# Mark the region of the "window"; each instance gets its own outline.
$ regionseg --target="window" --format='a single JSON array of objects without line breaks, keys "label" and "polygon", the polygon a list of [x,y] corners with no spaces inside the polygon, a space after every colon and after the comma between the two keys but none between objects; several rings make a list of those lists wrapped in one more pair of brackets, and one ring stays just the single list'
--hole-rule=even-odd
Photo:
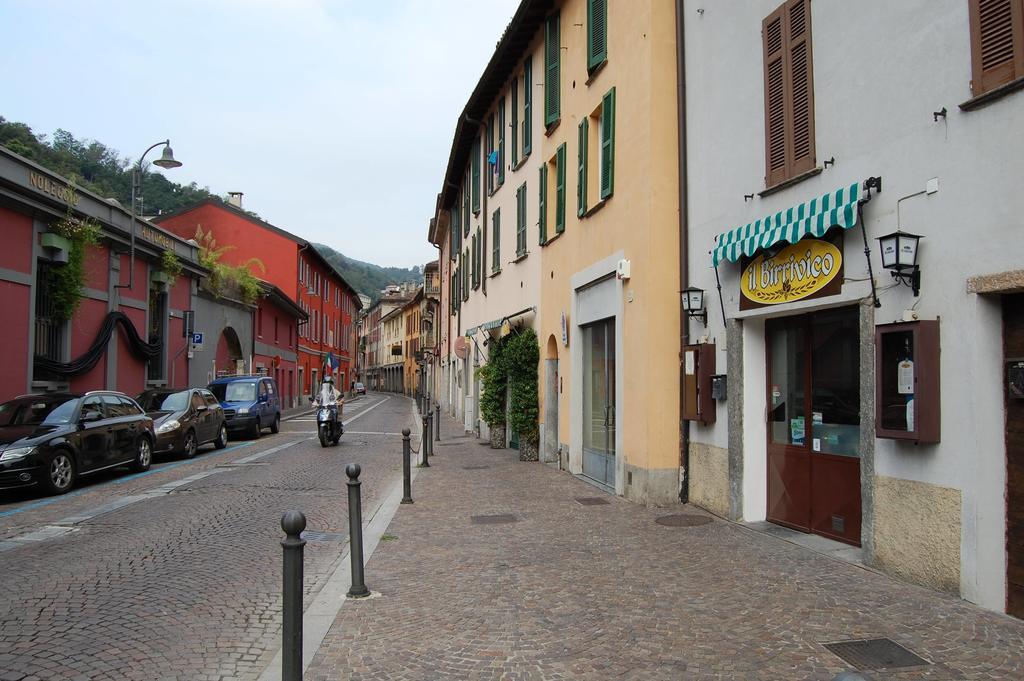
[{"label": "window", "polygon": [[516,198],[517,203],[516,220],[516,253],[517,257],[525,257],[527,254],[526,231],[526,212],[527,208],[526,195],[526,184],[525,182],[518,188]]},{"label": "window", "polygon": [[566,153],[566,144],[562,143],[558,148],[555,159],[556,170],[555,179],[555,191],[556,197],[554,211],[555,209],[555,229],[556,233],[560,233],[564,232],[565,226],[565,175]]},{"label": "window", "polygon": [[458,204],[456,201],[456,207],[450,211],[451,245],[450,243],[452,261],[457,260],[457,255],[461,247],[460,243],[461,233],[461,212],[458,208]]},{"label": "window", "polygon": [[969,5],[972,65],[972,94],[977,96],[1017,79],[1024,78],[1024,2],[1020,0],[970,0]]},{"label": "window", "polygon": [[471,241],[471,284],[473,289],[477,289],[479,285],[479,260],[478,256],[479,252],[479,245],[478,234],[473,234]]},{"label": "window", "polygon": [[497,185],[500,187],[505,182],[505,134],[506,122],[505,99],[503,97],[499,99],[498,108],[498,134],[497,177]]},{"label": "window", "polygon": [[470,287],[470,271],[469,267],[470,255],[470,251],[468,247],[464,251],[463,266],[462,264],[463,276],[462,288],[463,294],[463,300],[468,302]]},{"label": "window", "polygon": [[548,164],[544,163],[539,167],[538,198],[538,214],[539,242],[542,246],[547,240],[547,193],[548,171]]},{"label": "window", "polygon": [[464,180],[463,189],[463,233],[465,237],[469,236],[471,228],[471,209],[470,182],[471,176],[470,169],[467,168]]},{"label": "window", "polygon": [[485,127],[485,155],[487,182],[487,189],[488,195],[492,194],[494,190],[494,181],[495,161],[493,131],[494,125],[493,116]]},{"label": "window", "polygon": [[545,30],[545,125],[550,127],[559,121],[560,117],[560,52],[559,15],[555,14],[547,19]]},{"label": "window", "polygon": [[587,42],[588,58],[587,62],[588,72],[592,72],[607,60],[607,0],[587,0]]},{"label": "window", "polygon": [[583,217],[587,210],[587,174],[588,130],[590,123],[590,118],[586,116],[580,120],[578,128],[577,197],[577,213],[578,217]]},{"label": "window", "polygon": [[500,271],[500,207],[494,211],[492,218],[492,263],[491,267],[492,273],[496,273]]},{"label": "window", "polygon": [[522,144],[523,156],[530,155],[532,147],[532,55],[529,55],[524,63],[523,82],[523,110],[522,133]]},{"label": "window", "polygon": [[602,200],[609,198],[613,193],[614,183],[614,138],[615,116],[615,87],[603,96],[601,112],[599,119],[600,137],[600,196]]},{"label": "window", "polygon": [[471,196],[472,210],[475,215],[480,212],[480,180],[481,170],[480,147],[480,139],[478,134],[472,146],[471,157]]},{"label": "window", "polygon": [[815,164],[810,0],[788,0],[764,20],[762,28],[764,60],[766,155],[766,186],[771,187],[813,169]]},{"label": "window", "polygon": [[39,260],[37,272],[37,287],[35,303],[35,355],[57,361],[63,361],[66,325],[57,309],[55,294],[55,267],[61,267]]},{"label": "window", "polygon": [[279,319],[275,314],[274,321],[274,339],[275,343],[279,342]]},{"label": "window", "polygon": [[519,81],[518,77],[513,77],[511,84],[511,122],[510,126],[511,144],[511,159],[513,168],[517,167],[519,160],[518,133],[519,107]]},{"label": "window", "polygon": [[101,398],[107,413],[108,418],[119,418],[131,415],[131,413],[116,395],[103,395]]}]

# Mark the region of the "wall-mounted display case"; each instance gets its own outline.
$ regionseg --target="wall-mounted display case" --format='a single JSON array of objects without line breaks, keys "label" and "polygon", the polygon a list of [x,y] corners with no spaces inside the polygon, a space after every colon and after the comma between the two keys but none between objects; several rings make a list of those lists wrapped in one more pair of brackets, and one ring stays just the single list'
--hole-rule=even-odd
[{"label": "wall-mounted display case", "polygon": [[683,415],[684,420],[698,421],[705,424],[715,423],[716,418],[716,403],[713,397],[712,386],[712,378],[715,374],[715,344],[698,344],[685,346],[681,355],[681,376]]},{"label": "wall-mounted display case", "polygon": [[875,370],[876,392],[876,438],[909,440],[918,443],[936,443],[940,441],[940,349],[938,320],[922,320],[911,322],[889,324],[876,327],[876,365]]}]

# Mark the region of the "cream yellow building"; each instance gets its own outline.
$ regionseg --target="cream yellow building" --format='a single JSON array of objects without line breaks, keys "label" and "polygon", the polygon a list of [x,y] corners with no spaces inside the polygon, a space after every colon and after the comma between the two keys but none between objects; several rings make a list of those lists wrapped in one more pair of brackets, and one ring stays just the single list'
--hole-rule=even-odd
[{"label": "cream yellow building", "polygon": [[[640,502],[664,503],[679,499],[679,352],[680,348],[678,179],[675,26],[674,3],[646,0],[626,3],[574,0],[558,3],[523,0],[459,120],[446,179],[431,235],[449,240],[440,248],[456,257],[454,273],[442,286],[442,305],[452,317],[451,389],[456,412],[465,417],[467,430],[475,429],[478,386],[464,377],[487,356],[481,341],[505,322],[533,327],[540,339],[540,456],[601,487]],[[479,216],[473,194],[476,158],[498,161],[491,185],[485,172]],[[492,254],[495,213],[500,218],[499,255]],[[524,149],[524,123],[529,121],[529,149]]]}]

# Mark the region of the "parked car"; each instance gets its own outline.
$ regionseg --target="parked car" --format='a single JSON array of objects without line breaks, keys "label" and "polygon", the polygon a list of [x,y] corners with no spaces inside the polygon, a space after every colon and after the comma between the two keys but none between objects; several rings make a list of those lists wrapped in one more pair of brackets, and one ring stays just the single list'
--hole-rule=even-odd
[{"label": "parked car", "polygon": [[144,471],[150,468],[155,437],[152,420],[133,399],[120,393],[108,391],[95,391],[80,395],[66,395],[66,399],[52,409],[30,433],[19,439],[0,446],[0,490],[39,484],[50,493],[61,494],[71,489],[78,476],[126,465],[137,471]]},{"label": "parked car", "polygon": [[366,395],[366,388],[364,384],[360,382],[356,382],[354,385],[354,393],[358,395]]},{"label": "parked car", "polygon": [[77,396],[67,393],[50,393],[52,394],[23,395],[4,403],[0,405],[0,448],[32,433],[35,429],[51,411],[63,403],[75,398]]},{"label": "parked car", "polygon": [[182,453],[187,458],[194,458],[199,447],[212,442],[218,450],[226,447],[228,436],[224,412],[216,397],[209,390],[198,388],[179,390],[161,388],[149,390],[139,395],[137,401],[153,420],[156,437],[154,453]]},{"label": "parked car", "polygon": [[251,438],[260,438],[263,429],[269,427],[272,433],[278,433],[280,429],[281,411],[280,397],[276,380],[270,377],[258,376],[237,376],[221,378],[210,383],[208,388],[219,401],[223,408],[228,432],[244,431]]}]

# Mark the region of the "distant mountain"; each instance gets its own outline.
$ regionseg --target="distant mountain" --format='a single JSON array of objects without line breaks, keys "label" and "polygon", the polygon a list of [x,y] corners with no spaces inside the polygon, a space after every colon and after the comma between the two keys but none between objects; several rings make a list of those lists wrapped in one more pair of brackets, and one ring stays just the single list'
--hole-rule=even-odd
[{"label": "distant mountain", "polygon": [[314,247],[342,274],[346,281],[359,292],[367,296],[374,302],[380,297],[380,291],[388,285],[409,282],[421,283],[423,276],[423,266],[414,266],[410,268],[384,267],[350,258],[328,246],[322,244],[314,243]]}]

